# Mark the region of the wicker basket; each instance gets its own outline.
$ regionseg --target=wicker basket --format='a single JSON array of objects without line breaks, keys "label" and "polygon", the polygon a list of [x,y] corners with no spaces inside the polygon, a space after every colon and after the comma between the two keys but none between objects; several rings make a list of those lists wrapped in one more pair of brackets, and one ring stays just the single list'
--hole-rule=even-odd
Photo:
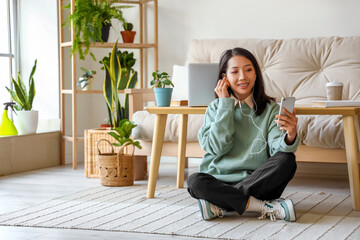
[{"label": "wicker basket", "polygon": [[[134,145],[132,154],[123,154],[124,147],[121,147],[118,154],[114,153],[114,147],[107,139],[102,139],[97,142],[98,155],[97,153],[96,157],[99,168],[101,184],[105,186],[130,186],[134,184],[134,156],[133,154],[135,149]],[[104,142],[111,146],[111,153],[102,153],[98,146],[102,142]]]},{"label": "wicker basket", "polygon": [[[111,143],[115,143],[116,141],[112,136],[107,133],[113,131],[109,128],[106,129],[93,129],[85,130],[85,164],[84,162],[85,168],[85,176],[91,178],[99,178],[99,168],[96,160],[96,156],[98,152],[97,147],[97,143],[102,139],[106,139]],[[101,141],[98,146],[101,152],[111,152],[113,146],[106,143],[107,142]],[[114,147],[114,152],[119,152],[119,147]]]},{"label": "wicker basket", "polygon": [[[99,168],[96,159],[97,151],[96,147],[96,143],[101,139],[106,139],[111,143],[115,143],[116,141],[112,136],[107,133],[114,131],[109,128],[100,128],[98,129],[91,129],[85,130],[84,137],[85,135],[85,159],[84,163],[85,167],[85,176],[91,178],[99,178]],[[146,178],[147,174],[147,163],[146,158],[136,158],[135,156],[134,163],[134,180],[142,180]],[[111,152],[111,146],[108,144],[102,141],[99,145],[101,152]],[[125,154],[129,154],[132,148],[126,147]],[[119,152],[120,147],[114,147],[114,152]]]}]

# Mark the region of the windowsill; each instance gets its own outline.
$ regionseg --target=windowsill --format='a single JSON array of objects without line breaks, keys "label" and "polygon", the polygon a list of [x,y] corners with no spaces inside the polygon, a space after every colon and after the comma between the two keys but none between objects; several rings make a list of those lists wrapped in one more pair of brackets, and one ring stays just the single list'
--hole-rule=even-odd
[{"label": "windowsill", "polygon": [[4,136],[0,136],[0,138],[6,138],[19,137],[23,137],[35,135],[44,134],[59,132],[61,131],[59,130],[49,130],[47,131],[43,131],[30,134],[14,135]]},{"label": "windowsill", "polygon": [[9,136],[0,137],[0,176],[49,167],[60,165],[61,147],[61,135],[60,131],[49,131],[47,132],[40,132],[32,134]]}]

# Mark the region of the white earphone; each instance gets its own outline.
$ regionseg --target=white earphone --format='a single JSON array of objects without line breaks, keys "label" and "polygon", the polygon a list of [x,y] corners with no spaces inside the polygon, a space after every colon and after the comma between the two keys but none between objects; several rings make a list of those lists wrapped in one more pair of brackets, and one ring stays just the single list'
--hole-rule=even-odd
[{"label": "white earphone", "polygon": [[[277,138],[274,139],[269,142],[267,142],[264,135],[264,131],[255,124],[253,117],[257,110],[257,105],[254,99],[253,95],[254,87],[252,90],[252,100],[255,106],[255,109],[253,113],[248,115],[243,112],[242,109],[240,100],[237,94],[233,91],[236,97],[239,101],[239,103],[241,114],[247,117],[250,117],[254,125],[261,133],[261,139],[259,138],[254,139],[252,145],[251,144],[250,154],[258,154],[262,152],[262,151],[266,149],[266,145],[280,138],[282,138],[285,133],[284,134],[284,130],[282,130],[282,134]],[[254,145],[254,144],[259,141],[260,141],[264,143],[259,151],[255,152],[253,151]]]}]

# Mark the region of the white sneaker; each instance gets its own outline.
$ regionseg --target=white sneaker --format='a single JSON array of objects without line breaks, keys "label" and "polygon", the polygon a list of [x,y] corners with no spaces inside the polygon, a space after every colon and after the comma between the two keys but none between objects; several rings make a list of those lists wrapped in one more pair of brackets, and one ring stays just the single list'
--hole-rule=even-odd
[{"label": "white sneaker", "polygon": [[222,218],[224,215],[224,210],[212,204],[206,200],[202,199],[198,199],[198,202],[199,206],[202,216],[203,220],[209,220],[218,217]]},{"label": "white sneaker", "polygon": [[296,220],[296,214],[295,210],[294,205],[291,199],[277,199],[275,200],[265,201],[264,208],[263,206],[262,214],[259,218],[259,219],[263,219],[269,216],[272,221],[276,221],[276,219],[279,219],[292,222]]}]

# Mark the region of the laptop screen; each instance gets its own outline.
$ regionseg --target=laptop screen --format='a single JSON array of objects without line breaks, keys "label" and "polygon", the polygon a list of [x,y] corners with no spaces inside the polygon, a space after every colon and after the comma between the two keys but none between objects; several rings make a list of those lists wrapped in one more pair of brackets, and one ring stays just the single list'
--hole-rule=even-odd
[{"label": "laptop screen", "polygon": [[189,63],[188,68],[188,106],[208,106],[210,102],[211,102],[215,99],[214,90],[216,86],[217,82],[218,69],[219,65],[218,63]]}]

